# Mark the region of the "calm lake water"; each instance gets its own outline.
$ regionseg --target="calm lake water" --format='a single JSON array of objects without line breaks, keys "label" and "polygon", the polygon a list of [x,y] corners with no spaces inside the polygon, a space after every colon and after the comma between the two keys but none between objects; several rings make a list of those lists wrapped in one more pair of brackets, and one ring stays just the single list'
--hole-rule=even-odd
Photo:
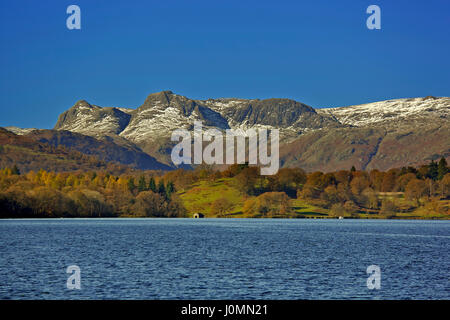
[{"label": "calm lake water", "polygon": [[[450,221],[346,220],[171,219],[39,219],[35,220],[0,220],[0,299],[450,299]],[[81,290],[69,290],[65,287],[69,275],[65,270],[71,264],[81,268]],[[366,270],[369,265],[378,265],[381,270],[381,289],[369,290],[366,285],[368,276]]]}]

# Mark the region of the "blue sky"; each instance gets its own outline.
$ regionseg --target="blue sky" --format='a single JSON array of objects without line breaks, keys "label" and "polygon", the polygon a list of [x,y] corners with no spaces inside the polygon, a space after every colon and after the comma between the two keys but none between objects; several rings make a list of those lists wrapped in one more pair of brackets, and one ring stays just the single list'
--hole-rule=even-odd
[{"label": "blue sky", "polygon": [[[345,0],[278,1],[214,0],[165,1],[63,0],[0,0],[0,69],[0,126],[52,128],[59,114],[81,99],[102,106],[139,107],[149,93],[167,90],[193,98],[207,98],[232,97],[261,99],[275,97],[291,98],[316,107],[342,106],[395,98],[425,96],[450,96],[450,0],[413,1]],[[76,3],[81,9],[81,30],[67,30],[66,25],[66,7]],[[381,7],[381,30],[368,30],[366,26],[366,9],[371,3]]]}]

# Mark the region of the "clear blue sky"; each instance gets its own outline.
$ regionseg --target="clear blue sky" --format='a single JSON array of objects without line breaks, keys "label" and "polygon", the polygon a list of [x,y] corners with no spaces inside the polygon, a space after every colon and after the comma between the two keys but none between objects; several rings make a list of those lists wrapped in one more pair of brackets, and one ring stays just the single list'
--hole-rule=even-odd
[{"label": "clear blue sky", "polygon": [[[1,77],[0,126],[52,128],[59,114],[81,99],[103,106],[139,107],[149,93],[167,90],[193,98],[226,97],[255,98],[286,97],[317,107],[342,106],[395,98],[425,96],[450,96],[450,1],[370,0],[247,1],[243,0],[130,1],[98,0],[0,0],[0,59]],[[367,30],[366,25],[366,7],[374,3],[381,7],[381,30]],[[66,25],[66,9],[72,3],[81,7],[81,30],[67,30]]]}]

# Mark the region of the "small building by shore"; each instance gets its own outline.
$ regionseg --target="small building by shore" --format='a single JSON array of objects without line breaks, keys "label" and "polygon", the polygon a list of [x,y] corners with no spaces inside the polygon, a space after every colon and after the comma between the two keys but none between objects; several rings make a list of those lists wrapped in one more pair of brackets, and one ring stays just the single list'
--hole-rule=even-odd
[{"label": "small building by shore", "polygon": [[204,218],[204,214],[200,213],[194,213],[193,216],[193,218]]}]

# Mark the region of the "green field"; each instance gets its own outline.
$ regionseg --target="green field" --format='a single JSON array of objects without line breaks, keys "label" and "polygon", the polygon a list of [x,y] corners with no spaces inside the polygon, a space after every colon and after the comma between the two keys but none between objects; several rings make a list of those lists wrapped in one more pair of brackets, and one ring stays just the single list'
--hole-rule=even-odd
[{"label": "green field", "polygon": [[[222,178],[215,181],[203,180],[195,183],[188,189],[178,192],[179,196],[187,210],[188,216],[192,217],[194,213],[201,213],[208,217],[228,217],[237,218],[260,217],[256,215],[244,214],[243,207],[246,200],[253,199],[256,197],[242,194],[235,186],[237,182],[232,178]],[[388,218],[401,219],[449,219],[450,200],[441,200],[434,204],[433,208],[429,202],[419,207],[414,207],[412,202],[405,199],[403,193],[399,192],[387,192],[378,194],[380,201],[388,199],[396,203],[398,210],[390,215],[381,214],[378,210],[369,210],[361,207],[357,212],[350,213],[345,211],[342,215],[345,218],[384,219]],[[319,206],[312,201],[308,201],[303,199],[289,199],[289,206],[292,212],[282,215],[277,215],[273,218],[337,218],[337,216],[332,214],[330,209]],[[213,206],[214,202],[221,198],[225,198],[231,203],[230,207],[225,214],[219,215],[214,210]],[[435,210],[437,206],[440,210]]]},{"label": "green field", "polygon": [[207,217],[214,217],[218,215],[214,212],[212,212],[212,206],[214,201],[220,198],[227,198],[234,206],[229,210],[228,215],[233,216],[242,216],[242,207],[246,198],[235,188],[232,186],[233,182],[233,178],[223,178],[215,181],[200,181],[192,185],[192,187],[187,190],[178,193],[190,217],[197,212],[201,212]]}]

